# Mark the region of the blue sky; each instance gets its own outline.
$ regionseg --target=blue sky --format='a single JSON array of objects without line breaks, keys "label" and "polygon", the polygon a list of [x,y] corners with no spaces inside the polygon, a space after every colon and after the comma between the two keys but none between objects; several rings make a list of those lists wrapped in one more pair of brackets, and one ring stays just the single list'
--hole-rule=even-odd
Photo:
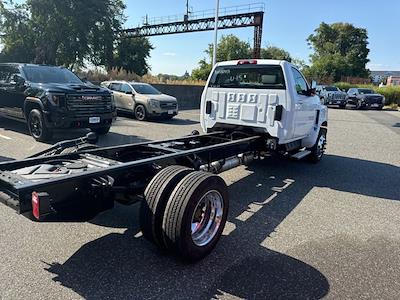
[{"label": "blue sky", "polygon": [[[294,57],[307,60],[311,51],[307,45],[306,39],[320,23],[349,22],[358,27],[366,28],[369,34],[370,62],[368,66],[371,70],[400,70],[400,1],[394,0],[385,1],[369,0],[336,0],[332,1],[314,0],[270,0],[264,2],[266,9],[264,21],[263,46],[271,45],[281,47],[290,52]],[[186,70],[190,72],[201,58],[205,57],[204,50],[213,40],[213,31],[190,33],[153,37],[149,38],[155,48],[151,53],[150,63],[153,74],[164,73],[182,75]],[[166,1],[156,0],[137,1],[126,0],[127,7],[126,14],[128,18],[126,27],[134,27],[140,24],[143,16],[157,17],[180,14],[184,14],[186,0],[170,0]],[[220,30],[219,35],[232,33],[252,44],[253,34],[253,27],[240,29]],[[190,0],[190,5],[194,11],[213,9],[215,5],[215,0]],[[220,7],[232,6],[260,2],[248,0],[220,0]]]}]

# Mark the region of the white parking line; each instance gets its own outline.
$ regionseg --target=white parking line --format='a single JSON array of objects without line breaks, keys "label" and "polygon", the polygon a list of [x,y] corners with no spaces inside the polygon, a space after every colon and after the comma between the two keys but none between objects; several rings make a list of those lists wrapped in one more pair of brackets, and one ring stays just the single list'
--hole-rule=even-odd
[{"label": "white parking line", "polygon": [[12,140],[12,138],[5,136],[0,134],[0,138],[2,138],[8,140]]}]

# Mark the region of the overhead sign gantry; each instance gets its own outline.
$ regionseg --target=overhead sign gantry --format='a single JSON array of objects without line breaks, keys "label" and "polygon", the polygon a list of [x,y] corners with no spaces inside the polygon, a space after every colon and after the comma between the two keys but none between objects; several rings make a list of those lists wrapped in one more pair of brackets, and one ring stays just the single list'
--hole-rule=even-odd
[{"label": "overhead sign gantry", "polygon": [[[135,28],[126,29],[121,32],[128,38],[155,36],[173,34],[193,32],[209,31],[214,30],[215,24],[215,10],[208,10],[196,12],[190,12],[187,9],[187,13],[183,16],[179,15],[148,19],[147,15],[144,19],[143,24]],[[218,21],[218,29],[227,29],[247,27],[254,27],[254,48],[253,58],[260,58],[260,54],[262,38],[263,22],[265,7],[263,3],[252,4],[228,7],[220,9]]]}]

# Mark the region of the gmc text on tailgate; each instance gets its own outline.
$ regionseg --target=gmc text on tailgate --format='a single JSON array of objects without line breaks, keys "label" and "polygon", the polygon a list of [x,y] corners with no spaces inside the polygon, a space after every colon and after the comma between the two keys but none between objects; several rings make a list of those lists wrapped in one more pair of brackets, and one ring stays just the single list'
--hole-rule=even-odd
[{"label": "gmc text on tailgate", "polygon": [[109,131],[113,121],[116,117],[116,109],[110,91],[84,82],[72,72],[66,68],[54,66],[10,63],[12,64],[0,64],[0,114],[6,117],[23,121],[27,123],[31,135],[38,141],[45,141],[50,140],[55,129],[80,128],[88,128],[99,134],[105,134]]}]

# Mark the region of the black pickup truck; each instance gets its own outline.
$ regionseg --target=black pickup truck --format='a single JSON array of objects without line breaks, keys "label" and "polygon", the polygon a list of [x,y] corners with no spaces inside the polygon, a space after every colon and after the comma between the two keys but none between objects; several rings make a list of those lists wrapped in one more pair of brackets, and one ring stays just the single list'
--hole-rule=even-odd
[{"label": "black pickup truck", "polygon": [[72,72],[65,68],[43,65],[9,63],[0,65],[0,115],[10,118],[25,121],[28,126],[30,134],[38,141],[46,141],[51,139],[54,129],[77,128],[88,128],[99,134],[105,134],[109,131],[113,121],[116,117],[116,109],[110,91],[84,82]]}]

